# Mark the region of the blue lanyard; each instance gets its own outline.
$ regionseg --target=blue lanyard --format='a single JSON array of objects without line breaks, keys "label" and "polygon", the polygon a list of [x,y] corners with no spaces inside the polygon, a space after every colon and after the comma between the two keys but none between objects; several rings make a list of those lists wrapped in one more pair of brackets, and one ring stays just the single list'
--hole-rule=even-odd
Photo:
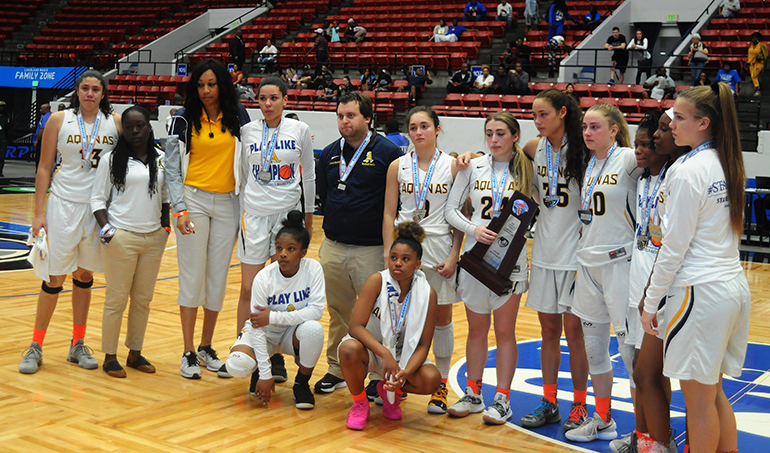
[{"label": "blue lanyard", "polygon": [[413,191],[415,200],[416,209],[423,209],[426,200],[429,187],[435,167],[441,153],[438,149],[436,149],[430,162],[427,170],[425,179],[422,185],[420,184],[419,177],[418,159],[415,152],[411,152],[414,189]]},{"label": "blue lanyard", "polygon": [[81,135],[82,155],[83,159],[89,160],[95,145],[101,120],[101,114],[97,113],[90,139],[87,138],[82,112],[79,112],[77,117]]},{"label": "blue lanyard", "polygon": [[275,132],[269,142],[269,146],[268,144],[266,150],[265,147],[268,142],[269,129],[266,122],[267,121],[263,121],[263,132],[261,145],[260,147],[262,151],[262,164],[261,168],[263,171],[267,171],[273,156],[276,146],[277,139],[282,121],[282,119]]},{"label": "blue lanyard", "polygon": [[489,159],[490,163],[491,181],[491,187],[493,203],[493,212],[500,212],[504,194],[505,190],[505,184],[507,179],[508,171],[507,165],[499,185],[497,184],[496,177],[494,169],[494,161],[490,153]]},{"label": "blue lanyard", "polygon": [[707,141],[694,148],[688,153],[681,156],[677,159],[677,162],[684,163],[685,161],[699,153],[699,152],[713,147],[712,141]]},{"label": "blue lanyard", "polygon": [[[581,209],[586,210],[589,208],[592,194],[596,184],[603,172],[612,155],[617,147],[617,142],[615,142],[610,149],[606,158],[599,172],[588,188],[584,190],[581,202]],[[590,179],[591,173],[596,161],[596,154],[594,153],[589,163],[586,173],[586,178]]]},{"label": "blue lanyard", "polygon": [[391,320],[391,329],[394,335],[398,335],[401,331],[405,322],[405,319],[407,315],[410,304],[411,294],[411,287],[404,299],[398,318],[396,318],[396,313],[397,309],[395,304],[390,297],[388,299],[389,309]]},{"label": "blue lanyard", "polygon": [[341,137],[340,146],[340,160],[339,171],[340,179],[343,183],[347,180],[354,166],[368,144],[372,135],[370,130],[367,135],[351,159],[350,164],[346,164],[343,154],[344,149],[345,139]]},{"label": "blue lanyard", "polygon": [[546,148],[548,172],[549,190],[549,194],[555,197],[557,193],[558,177],[558,172],[561,150],[567,142],[567,135],[565,134],[555,160],[555,165],[552,165],[552,146],[548,138],[546,136]]},{"label": "blue lanyard", "polygon": [[639,225],[638,232],[638,236],[646,237],[650,220],[649,217],[651,209],[657,209],[658,201],[659,199],[658,194],[668,163],[666,163],[659,174],[658,179],[653,189],[652,195],[649,195],[649,185],[650,179],[648,178],[645,184],[644,195],[642,199],[642,214]]}]

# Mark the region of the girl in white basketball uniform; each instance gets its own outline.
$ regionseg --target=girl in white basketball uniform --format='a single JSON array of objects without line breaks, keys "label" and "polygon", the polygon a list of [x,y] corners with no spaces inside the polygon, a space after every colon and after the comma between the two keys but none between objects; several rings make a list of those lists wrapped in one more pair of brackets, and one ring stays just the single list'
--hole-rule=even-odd
[{"label": "girl in white basketball uniform", "polygon": [[315,400],[309,386],[309,380],[323,348],[324,338],[323,328],[319,322],[325,307],[325,284],[323,270],[319,262],[305,257],[310,241],[309,232],[303,227],[303,214],[295,210],[289,212],[275,238],[275,260],[256,275],[252,289],[251,316],[245,323],[225,363],[228,373],[235,377],[252,377],[250,392],[265,404],[269,403],[275,388],[269,357],[276,352],[294,356],[298,369],[293,388],[295,406],[299,409],[313,409]]},{"label": "girl in white basketball uniform", "polygon": [[395,228],[388,261],[388,268],[369,276],[356,302],[350,322],[349,334],[342,339],[338,347],[338,356],[343,376],[354,402],[348,414],[346,425],[349,429],[360,430],[365,429],[370,409],[364,383],[367,371],[381,374],[384,378],[377,383],[377,391],[383,402],[383,415],[390,420],[402,419],[401,398],[404,392],[416,394],[431,394],[437,390],[440,384],[440,372],[427,358],[435,325],[437,306],[437,293],[429,284],[423,272],[419,269],[423,252],[421,241],[426,237],[423,228],[413,220],[398,224]]},{"label": "girl in white basketball uniform", "polygon": [[[238,329],[249,317],[252,283],[255,276],[275,253],[275,236],[288,212],[295,209],[304,210],[307,229],[312,233],[312,227],[315,197],[315,170],[310,130],[307,124],[290,118],[283,118],[283,109],[287,99],[287,87],[279,77],[268,77],[263,79],[258,88],[258,101],[263,118],[251,122],[242,127],[242,173],[241,180],[244,184],[241,197],[241,226],[238,236],[236,256],[241,262],[241,288],[237,316]],[[285,380],[285,376],[276,375],[277,379]],[[304,206],[298,205],[304,196]],[[280,355],[273,360],[281,360]]]},{"label": "girl in white basketball uniform", "polygon": [[666,298],[664,356],[664,375],[679,380],[687,408],[690,448],[692,452],[737,452],[737,431],[733,410],[722,389],[722,373],[736,377],[741,374],[747,347],[751,303],[749,288],[739,260],[738,246],[743,226],[744,184],[745,175],[732,90],[725,83],[716,83],[709,87],[696,87],[682,93],[676,100],[671,127],[677,145],[693,147],[691,151],[680,157],[664,183],[665,204],[661,216],[663,240],[645,296],[642,325],[646,333],[657,334],[656,311],[662,299]]},{"label": "girl in white basketball uniform", "polygon": [[[485,423],[503,424],[512,414],[508,397],[518,357],[515,335],[516,320],[521,296],[528,288],[527,248],[521,252],[510,278],[513,283],[512,293],[498,296],[475,278],[462,269],[459,274],[458,290],[460,298],[465,302],[469,330],[466,348],[468,385],[462,398],[447,411],[456,418],[483,411],[485,407],[481,394],[482,378],[488,351],[488,336],[491,320],[491,312],[495,314],[495,334],[497,345],[497,388],[493,403],[484,416]],[[530,196],[533,190],[533,173],[531,163],[517,144],[521,132],[518,123],[510,113],[498,112],[489,116],[485,123],[485,132],[491,153],[471,160],[469,168],[458,173],[446,204],[445,215],[450,224],[466,234],[464,250],[470,250],[478,241],[490,245],[498,235],[486,227],[494,216],[498,215],[516,190]],[[469,196],[474,213],[470,220],[463,215],[461,209]]]},{"label": "girl in white basketball uniform", "polygon": [[[91,355],[92,349],[84,345],[84,341],[94,273],[102,270],[98,227],[91,211],[90,198],[97,167],[103,154],[113,149],[120,134],[120,116],[114,113],[108,98],[107,86],[101,73],[89,69],[76,80],[72,108],[52,114],[44,131],[40,163],[36,177],[35,206],[32,234],[36,236],[45,231],[49,248],[48,269],[43,271],[49,277],[43,282],[38,302],[32,343],[19,366],[19,372],[26,374],[34,374],[42,363],[42,346],[46,331],[54,312],[66,275],[73,273],[73,338],[67,360],[87,369],[97,369],[98,363]],[[57,152],[62,156],[51,178]],[[45,202],[50,184],[51,194]]]},{"label": "girl in white basketball uniform", "polygon": [[410,220],[418,222],[426,232],[426,237],[422,244],[423,252],[421,269],[438,296],[438,305],[436,325],[433,337],[433,350],[437,367],[442,375],[442,384],[428,403],[428,413],[443,414],[447,409],[446,401],[447,393],[446,386],[454,345],[454,338],[452,322],[452,304],[458,301],[455,292],[455,272],[464,234],[458,231],[453,232],[451,227],[444,217],[444,207],[457,171],[456,160],[437,149],[436,141],[440,128],[438,116],[430,107],[419,106],[412,109],[407,116],[406,122],[414,148],[412,152],[401,157],[389,165],[383,222],[383,240],[385,250],[390,250],[394,225]]},{"label": "girl in white basketball uniform", "polygon": [[569,359],[573,388],[573,401],[569,416],[563,426],[565,431],[575,428],[586,419],[586,395],[588,371],[580,319],[571,312],[577,266],[576,252],[581,224],[577,216],[580,199],[580,186],[585,168],[585,150],[581,130],[582,111],[572,97],[556,89],[549,89],[538,94],[533,104],[534,123],[542,137],[531,154],[535,171],[535,182],[540,210],[533,242],[530,289],[525,306],[537,310],[541,328],[541,362],[544,396],[539,406],[532,412],[521,418],[522,427],[537,428],[549,423],[558,423],[561,419],[557,397],[558,374],[561,357],[561,334],[563,326],[569,350]]},{"label": "girl in white basketball uniform", "polygon": [[609,347],[611,322],[616,332],[620,352],[628,370],[632,370],[633,346],[624,344],[626,314],[628,306],[628,292],[629,270],[636,223],[634,219],[637,180],[642,171],[638,168],[625,120],[617,108],[607,104],[596,104],[585,113],[583,121],[583,134],[586,147],[592,152],[581,189],[581,205],[577,215],[583,224],[577,252],[578,267],[572,311],[582,322],[586,352],[596,403],[596,413],[578,427],[566,432],[565,437],[571,441],[588,442],[596,439],[609,440],[617,438],[616,423],[612,418],[610,406],[613,378]]}]

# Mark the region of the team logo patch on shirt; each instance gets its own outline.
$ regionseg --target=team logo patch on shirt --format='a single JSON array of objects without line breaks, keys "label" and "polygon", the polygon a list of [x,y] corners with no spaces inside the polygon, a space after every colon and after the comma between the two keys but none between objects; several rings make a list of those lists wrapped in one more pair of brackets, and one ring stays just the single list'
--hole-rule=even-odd
[{"label": "team logo patch on shirt", "polygon": [[[738,378],[723,377],[723,388],[735,412],[738,428],[739,451],[765,451],[770,438],[770,432],[767,428],[770,424],[770,345],[749,343],[742,375]],[[553,443],[564,445],[576,450],[610,452],[609,442],[599,440],[588,443],[572,443],[565,438],[561,423],[547,425],[541,428],[531,430],[520,427],[520,419],[538,406],[543,396],[540,356],[541,339],[518,342],[518,364],[511,387],[510,397],[513,414],[506,425],[511,428],[549,438]],[[617,423],[618,434],[634,431],[634,413],[629,390],[628,375],[618,351],[616,338],[612,336],[610,348],[614,377],[612,404],[612,414]],[[563,422],[569,414],[573,390],[569,368],[569,352],[566,340],[561,338],[561,360],[558,377],[559,406]],[[671,424],[676,433],[676,441],[682,451],[686,432],[684,399],[677,380],[672,379]],[[482,394],[486,405],[491,405],[496,389],[496,348],[489,349],[483,376]],[[467,382],[465,357],[452,366],[449,382],[456,395],[462,395]],[[595,410],[593,388],[589,379],[587,403],[590,415]]]}]

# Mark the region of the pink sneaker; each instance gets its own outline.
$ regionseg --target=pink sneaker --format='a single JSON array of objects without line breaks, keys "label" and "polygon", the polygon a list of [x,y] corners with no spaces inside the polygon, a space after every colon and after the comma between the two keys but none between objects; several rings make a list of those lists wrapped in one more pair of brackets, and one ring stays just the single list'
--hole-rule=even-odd
[{"label": "pink sneaker", "polygon": [[388,400],[387,396],[387,392],[384,388],[384,380],[378,383],[377,388],[378,393],[383,401],[383,415],[387,418],[391,420],[398,420],[402,418],[402,411],[400,407],[400,403],[401,395],[395,393],[395,401],[391,404]]},{"label": "pink sneaker", "polygon": [[369,401],[367,399],[360,401],[355,401],[349,412],[346,422],[347,428],[354,430],[363,430],[366,425],[370,410]]}]

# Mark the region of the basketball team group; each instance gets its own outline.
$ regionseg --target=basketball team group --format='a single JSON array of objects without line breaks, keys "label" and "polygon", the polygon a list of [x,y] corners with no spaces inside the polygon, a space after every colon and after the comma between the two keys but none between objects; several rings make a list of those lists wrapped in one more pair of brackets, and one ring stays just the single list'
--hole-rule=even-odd
[{"label": "basketball team group", "polygon": [[[179,281],[178,301],[184,346],[180,369],[183,378],[200,379],[204,368],[222,378],[250,378],[250,394],[267,405],[277,383],[288,380],[284,356],[293,357],[298,369],[292,389],[297,409],[313,409],[316,396],[347,388],[353,400],[345,423],[349,429],[364,430],[374,400],[389,420],[402,418],[401,402],[409,393],[431,395],[426,411],[458,418],[481,414],[485,423],[499,425],[513,418],[509,393],[517,363],[516,322],[522,295],[527,292],[526,305],[537,312],[541,328],[542,401],[519,421],[527,429],[560,422],[570,442],[608,441],[613,452],[677,452],[670,426],[671,377],[679,380],[687,411],[687,452],[737,452],[737,420],[722,388],[722,375],[740,376],[747,348],[751,300],[737,250],[742,230],[745,176],[732,91],[721,83],[684,90],[671,110],[648,113],[632,138],[623,115],[612,105],[598,104],[583,112],[571,96],[551,88],[538,94],[531,108],[538,137],[521,137],[518,121],[505,110],[488,116],[483,127],[488,149],[454,157],[436,148],[442,129],[436,112],[423,105],[410,110],[404,123],[412,143],[407,152],[372,129],[372,100],[362,92],[342,94],[335,110],[341,138],[326,146],[315,163],[310,127],[284,111],[288,89],[280,77],[263,78],[257,92],[261,118],[251,119],[239,100],[225,66],[207,59],[192,71],[183,108],[173,117],[164,151],[156,147],[148,110],[134,105],[120,115],[113,112],[104,76],[90,69],[77,79],[69,108],[53,114],[45,127],[36,181],[32,260],[41,284],[31,346],[24,352],[19,372],[32,375],[43,363],[43,342],[67,275],[72,274],[73,334],[68,360],[86,369],[99,368],[92,349],[84,343],[94,272],[104,272],[106,288],[102,326],[103,371],[113,378],[126,378],[126,368],[152,374],[156,368],[141,354],[152,298],[169,234],[176,234]],[[522,251],[510,276],[511,289],[500,296],[456,264],[476,243],[493,244],[498,234],[488,227],[518,190],[539,205],[531,249]],[[619,439],[611,407],[613,372],[610,350],[611,326],[631,382],[636,430]],[[240,264],[241,282],[232,347],[223,362],[211,343],[225,296],[233,246]],[[447,383],[454,346],[452,306],[463,300],[468,327],[466,346],[467,387],[457,402],[448,401]],[[560,415],[557,391],[562,331],[568,346],[573,400],[569,414]],[[485,403],[481,390],[491,328],[496,342],[496,393]],[[317,197],[322,206],[324,237],[316,260],[307,257]],[[121,323],[128,305],[125,369],[117,358]],[[325,345],[328,369],[311,390],[310,380]],[[590,375],[595,408],[586,404]],[[195,339],[200,307],[203,319],[199,343]],[[320,322],[325,309],[330,317],[327,333]]]}]

